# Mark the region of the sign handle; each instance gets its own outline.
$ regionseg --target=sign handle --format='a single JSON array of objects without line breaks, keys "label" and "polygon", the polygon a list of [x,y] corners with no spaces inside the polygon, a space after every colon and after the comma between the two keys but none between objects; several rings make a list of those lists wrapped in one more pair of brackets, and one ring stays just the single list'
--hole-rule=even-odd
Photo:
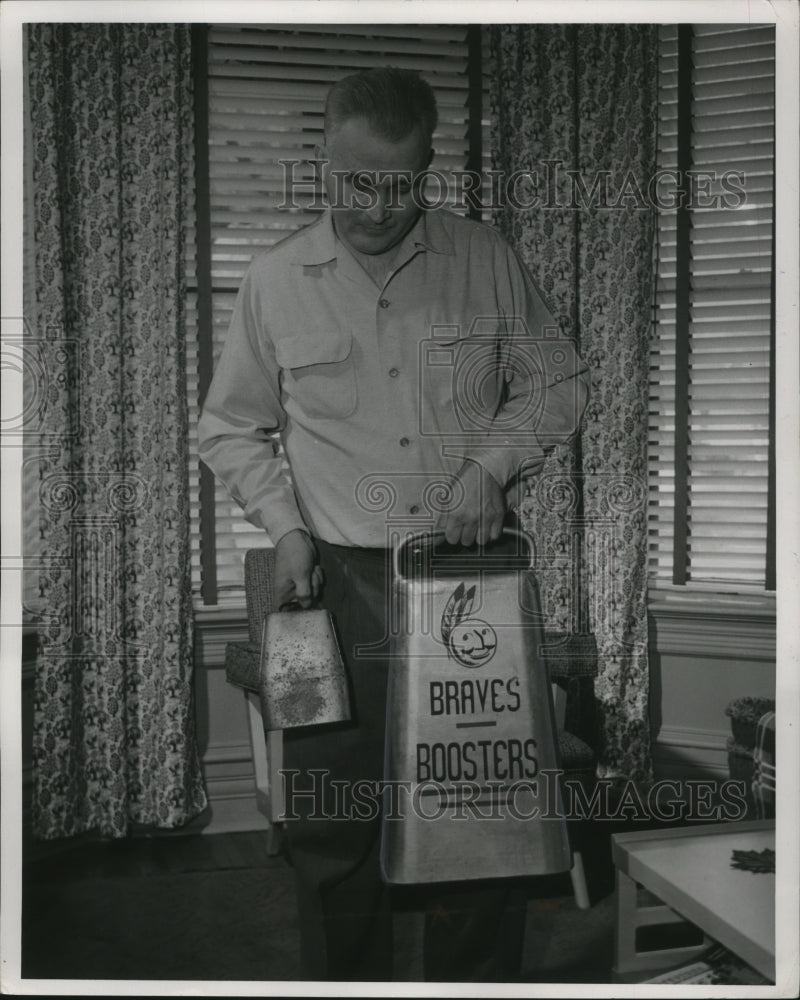
[{"label": "sign handle", "polygon": [[[404,578],[400,568],[401,563],[400,556],[407,546],[415,543],[419,549],[426,548],[432,548],[441,543],[445,537],[444,532],[424,531],[419,531],[406,536],[395,549],[393,555],[393,568],[395,578],[400,579]],[[534,570],[536,557],[536,549],[533,537],[527,532],[514,528],[503,528],[503,535],[523,539],[527,545],[529,556],[529,570]]]}]

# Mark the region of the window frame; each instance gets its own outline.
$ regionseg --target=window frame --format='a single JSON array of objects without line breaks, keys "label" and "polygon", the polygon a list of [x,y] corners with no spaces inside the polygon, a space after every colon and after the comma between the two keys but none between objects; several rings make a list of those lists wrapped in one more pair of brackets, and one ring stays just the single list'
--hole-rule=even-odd
[{"label": "window frame", "polygon": [[[692,304],[691,273],[691,212],[685,202],[676,212],[675,317],[675,399],[673,480],[675,484],[672,545],[672,579],[657,573],[658,558],[664,551],[660,540],[654,546],[648,537],[648,598],[650,607],[656,611],[682,607],[702,615],[716,609],[723,613],[753,613],[759,616],[774,616],[776,600],[776,567],[775,342],[775,146],[773,137],[772,177],[771,276],[769,319],[769,361],[767,439],[766,443],[767,487],[763,584],[732,580],[691,580],[687,571],[688,549],[687,527],[689,458],[689,400],[690,354],[689,333]],[[681,180],[680,195],[688,199],[687,178],[693,163],[692,128],[694,72],[693,42],[694,26],[690,24],[662,25],[662,29],[678,29],[677,83],[678,145],[676,167]],[[660,519],[661,511],[656,461],[663,457],[660,447],[649,449],[648,472],[650,477],[648,513],[651,521],[654,507]],[[657,240],[654,250],[654,263],[657,277],[653,313],[652,367],[658,369],[659,332],[658,283],[661,248]],[[662,96],[659,92],[659,126],[662,122]],[[649,416],[652,432],[655,413],[651,405]],[[777,84],[773,76],[773,108]],[[658,49],[663,59],[663,34]],[[748,25],[732,24],[730,28],[744,28]],[[753,27],[775,27],[772,23]]]}]

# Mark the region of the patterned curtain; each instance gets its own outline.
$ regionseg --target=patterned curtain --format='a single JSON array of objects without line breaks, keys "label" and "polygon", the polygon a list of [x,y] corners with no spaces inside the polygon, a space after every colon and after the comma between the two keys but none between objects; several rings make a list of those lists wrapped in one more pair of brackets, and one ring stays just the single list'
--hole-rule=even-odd
[{"label": "patterned curtain", "polygon": [[35,683],[33,824],[36,837],[53,838],[94,830],[108,837],[124,837],[131,823],[168,828],[184,823],[205,808],[192,713],[192,615],[189,571],[184,249],[192,164],[192,118],[189,33],[185,26],[137,24],[29,25],[28,58],[35,218],[38,393],[44,403],[39,451],[40,548],[39,605],[43,609]]},{"label": "patterned curtain", "polygon": [[553,627],[596,635],[600,669],[594,687],[599,776],[649,781],[652,776],[649,723],[646,594],[646,462],[649,347],[652,308],[654,213],[648,202],[648,183],[655,173],[657,38],[655,26],[609,25],[508,25],[491,27],[493,167],[506,177],[506,195],[495,221],[527,263],[564,328],[577,340],[579,352],[591,368],[592,390],[579,442],[554,454],[524,500],[520,515],[537,537],[543,553],[540,575],[545,612]]}]

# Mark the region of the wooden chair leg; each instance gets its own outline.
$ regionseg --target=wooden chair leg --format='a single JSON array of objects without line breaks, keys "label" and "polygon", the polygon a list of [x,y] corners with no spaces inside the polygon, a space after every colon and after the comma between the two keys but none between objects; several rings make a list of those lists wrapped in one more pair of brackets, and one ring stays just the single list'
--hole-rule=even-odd
[{"label": "wooden chair leg", "polygon": [[591,908],[591,904],[587,886],[582,856],[581,851],[573,851],[573,863],[570,874],[576,906],[580,909],[587,909]]},{"label": "wooden chair leg", "polygon": [[255,776],[257,809],[268,819],[269,827],[267,848],[270,855],[274,856],[280,852],[282,831],[279,819],[284,810],[283,793],[280,771],[283,765],[282,731],[272,731],[265,733],[259,696],[252,692],[247,692],[248,715]]},{"label": "wooden chair leg", "polygon": [[555,720],[557,730],[562,730],[564,726],[566,714],[567,690],[555,681],[551,683],[551,691],[553,699],[553,703]]}]

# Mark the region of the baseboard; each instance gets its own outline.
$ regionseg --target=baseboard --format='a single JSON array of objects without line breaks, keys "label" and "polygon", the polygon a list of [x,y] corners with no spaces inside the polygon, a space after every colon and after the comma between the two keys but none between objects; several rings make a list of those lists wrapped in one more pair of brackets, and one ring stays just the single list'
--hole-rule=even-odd
[{"label": "baseboard", "polygon": [[730,733],[724,730],[712,730],[688,727],[662,726],[653,744],[654,771],[657,778],[687,779],[709,777],[724,780],[728,775],[727,739]]},{"label": "baseboard", "polygon": [[260,831],[267,833],[270,828],[269,821],[258,811],[252,786],[229,790],[224,794],[212,795],[209,789],[209,806],[201,815],[181,829],[181,834],[190,834],[201,833],[205,835]]},{"label": "baseboard", "polygon": [[222,833],[270,829],[267,820],[258,810],[256,802],[255,779],[250,741],[209,744],[201,756],[201,764],[209,805],[204,814],[187,827],[187,832]]}]

